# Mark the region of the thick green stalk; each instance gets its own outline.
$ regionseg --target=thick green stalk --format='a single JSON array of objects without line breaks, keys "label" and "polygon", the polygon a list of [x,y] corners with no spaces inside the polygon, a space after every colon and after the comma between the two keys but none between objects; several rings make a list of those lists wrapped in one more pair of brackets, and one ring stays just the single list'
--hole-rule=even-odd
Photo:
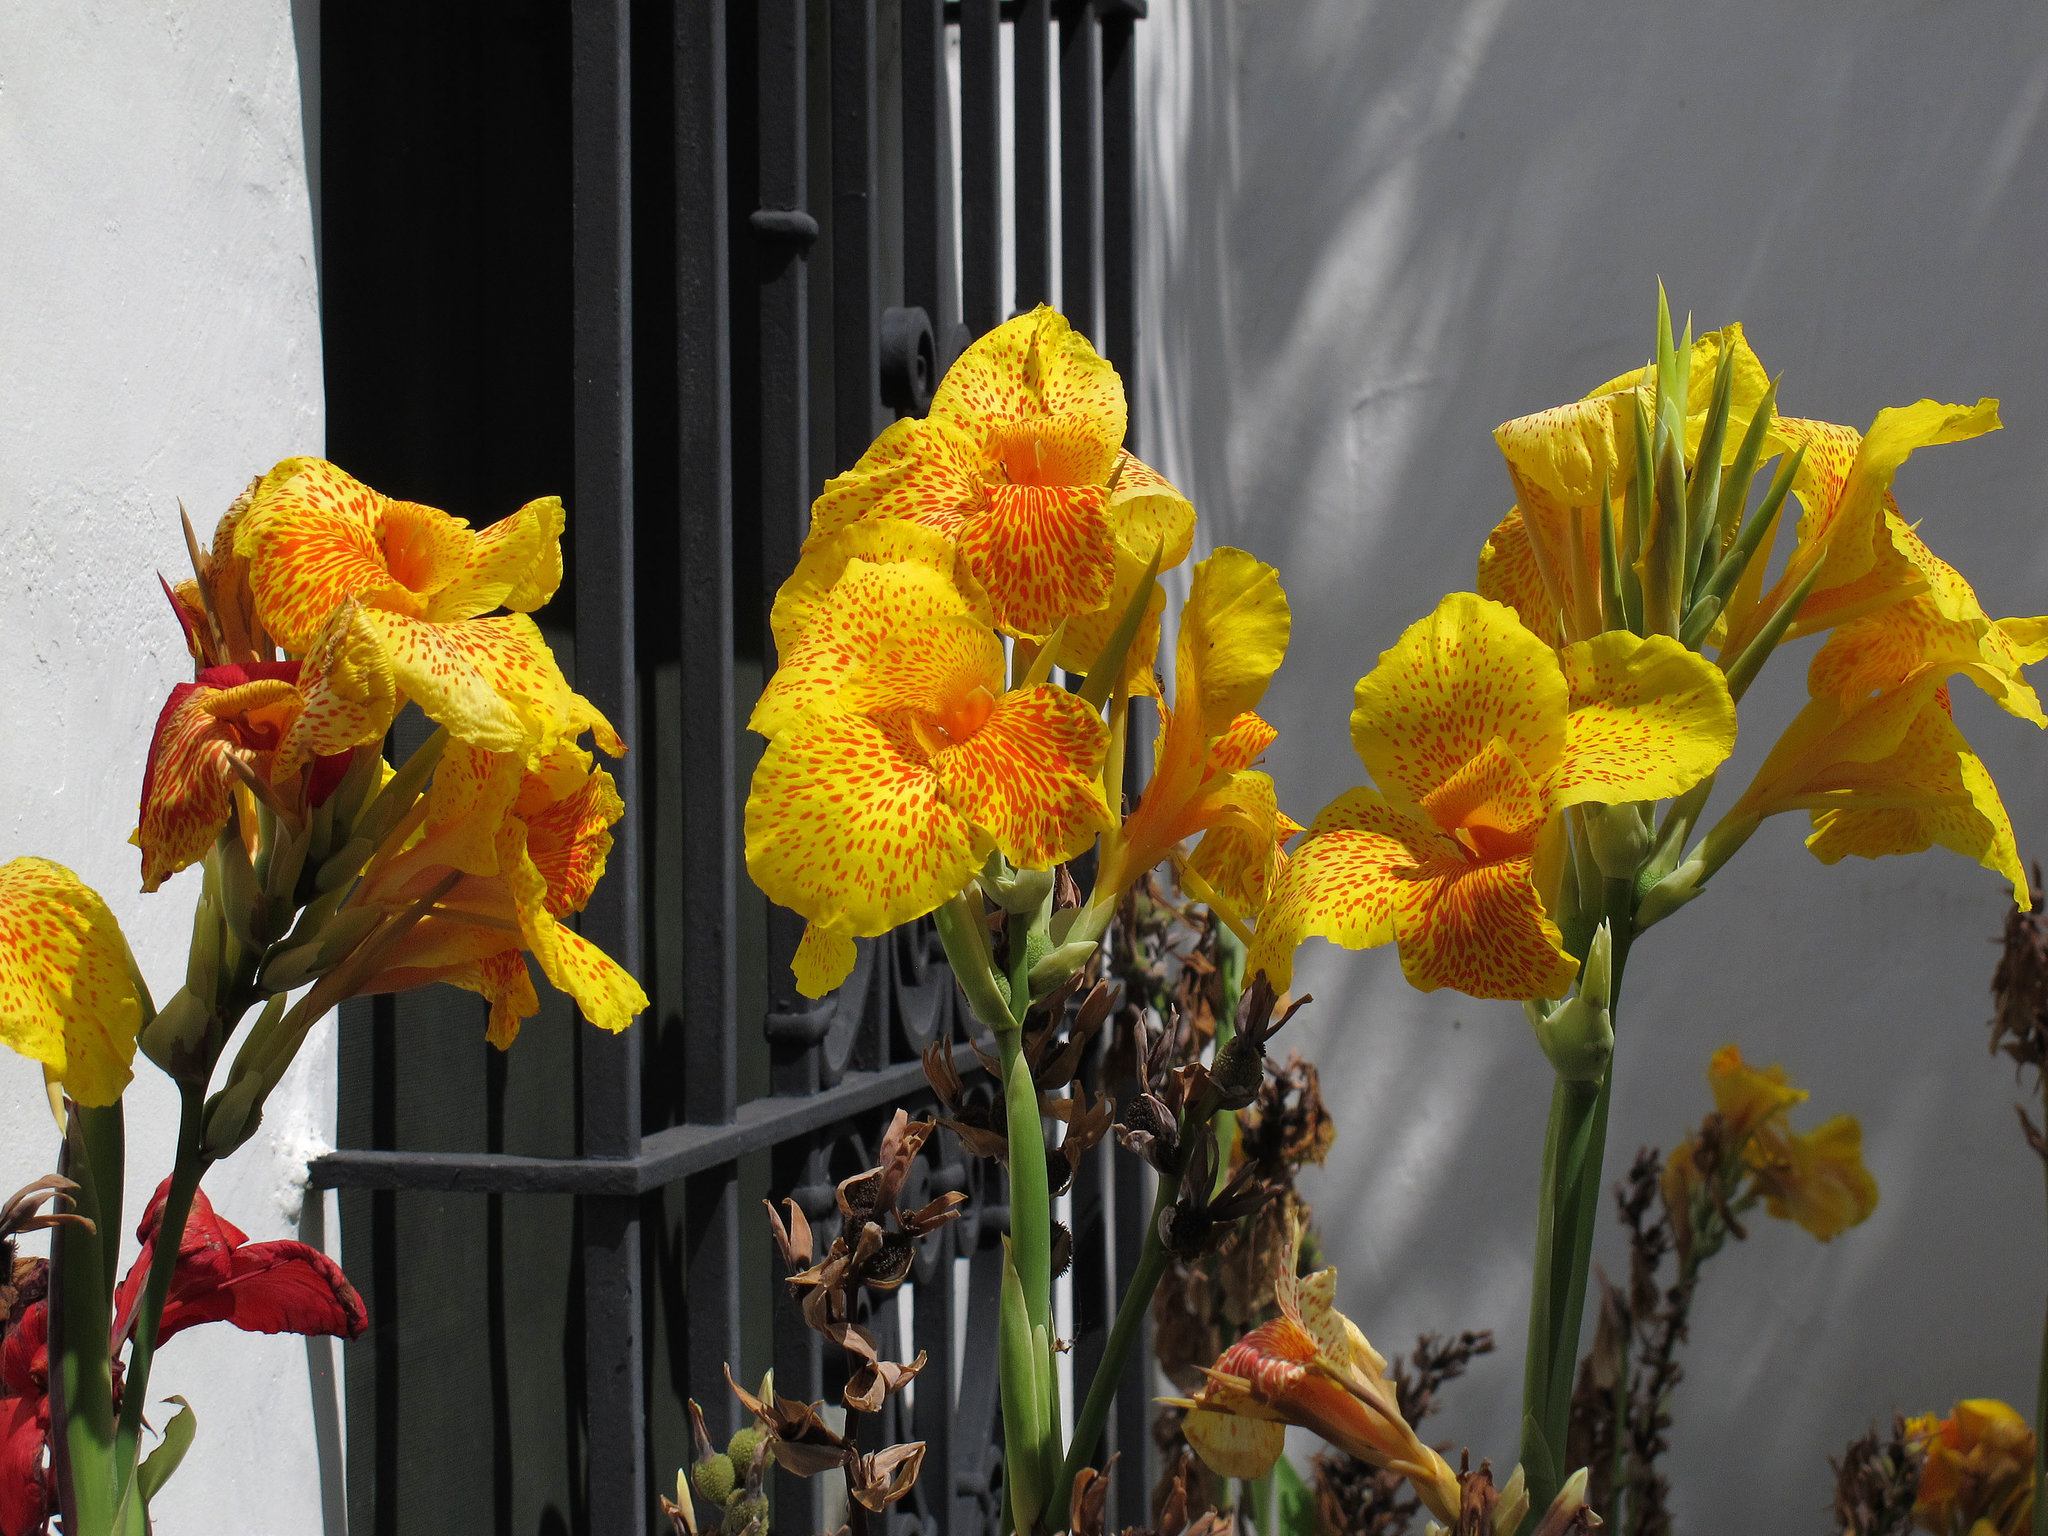
[{"label": "thick green stalk", "polygon": [[1064,1523],[1074,1479],[1081,1468],[1092,1463],[1128,1358],[1136,1342],[1152,1298],[1165,1271],[1168,1256],[1159,1234],[1160,1218],[1178,1197],[1182,1173],[1161,1174],[1146,1225],[1143,1245],[1136,1269],[1125,1289],[1105,1347],[1075,1421],[1074,1436],[1047,1507]]},{"label": "thick green stalk", "polygon": [[109,1335],[113,1278],[104,1267],[100,1230],[106,1219],[99,1200],[98,1179],[109,1159],[88,1142],[104,1121],[88,1121],[93,1112],[71,1106],[61,1171],[78,1185],[72,1209],[95,1224],[95,1230],[67,1223],[53,1233],[52,1247],[50,1360],[54,1465],[65,1529],[83,1536],[108,1536],[113,1531],[118,1499]]},{"label": "thick green stalk", "polygon": [[1050,1271],[1050,1202],[1044,1142],[1036,1091],[1022,1051],[1022,1029],[998,1031],[1009,1139],[1010,1229],[1013,1257],[1024,1296],[1028,1318],[1034,1326],[1049,1325]]},{"label": "thick green stalk", "polygon": [[210,1161],[202,1148],[204,1085],[180,1083],[181,1111],[175,1161],[155,1240],[151,1267],[135,1322],[116,1443],[118,1474],[124,1491],[136,1464],[148,1384],[162,1315],[193,1196]]},{"label": "thick green stalk", "polygon": [[[1612,1076],[1612,1064],[1598,1085],[1556,1079],[1543,1157],[1525,1378],[1521,1460],[1529,1479],[1531,1525],[1549,1506],[1570,1469],[1563,1465],[1593,1236],[1599,1204]],[[1633,928],[1633,880],[1606,881],[1607,918],[1612,941],[1610,1007],[1618,1011],[1621,981]]]}]

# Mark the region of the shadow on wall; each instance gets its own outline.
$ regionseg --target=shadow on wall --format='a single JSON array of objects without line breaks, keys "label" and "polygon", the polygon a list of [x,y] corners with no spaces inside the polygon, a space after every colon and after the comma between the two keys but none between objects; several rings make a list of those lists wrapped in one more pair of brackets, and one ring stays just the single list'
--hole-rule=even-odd
[{"label": "shadow on wall", "polygon": [[[1479,547],[1512,498],[1489,432],[1500,421],[1579,396],[1648,352],[1659,277],[1705,327],[1742,319],[1792,412],[1863,425],[1883,405],[2002,396],[2007,432],[1919,457],[1898,483],[1906,514],[1999,615],[2048,609],[2048,540],[2037,511],[2048,488],[2048,299],[2036,277],[2048,221],[2048,13],[2030,6],[1780,5],[1744,0],[1645,10],[1611,3],[1155,0],[1142,35],[1146,89],[1141,398],[1143,451],[1200,506],[1207,543],[1241,545],[1279,564],[1296,608],[1291,654],[1263,710],[1282,731],[1271,761],[1287,807],[1301,820],[1362,777],[1346,736],[1351,684],[1443,590],[1470,588]],[[1871,1419],[1988,1393],[2026,1404],[2045,1277],[2037,1181],[2010,1121],[2011,1077],[1984,1053],[1985,991],[2005,897],[1994,878],[1945,852],[1821,869],[1785,817],[1640,955],[1625,1003],[1610,1176],[1641,1142],[1667,1146],[1707,1107],[1706,1058],[1729,1039],[1813,1089],[1815,1111],[1858,1113],[1884,1197],[1874,1221],[1825,1248],[1775,1222],[1718,1262],[1702,1292],[1669,1461],[1681,1518],[1764,1532],[1805,1530],[1828,1499],[1827,1459]],[[1512,1457],[1535,1177],[1549,1078],[1514,1007],[1408,991],[1391,950],[1353,958],[1314,944],[1301,983],[1320,995],[1291,1044],[1319,1060],[1341,1137],[1317,1195],[1327,1242],[1344,1269],[1343,1303],[1389,1353],[1422,1328],[1495,1327],[1504,1347],[1453,1389],[1441,1430],[1500,1462]],[[1958,719],[2000,780],[2026,856],[2048,852],[2044,741],[2026,726],[1959,696]],[[1769,736],[1803,698],[1804,652],[1781,658],[1752,697]],[[1728,775],[1739,783],[1769,744],[1751,728]],[[1611,1273],[1626,1261],[1609,1230],[1600,1250]]]}]

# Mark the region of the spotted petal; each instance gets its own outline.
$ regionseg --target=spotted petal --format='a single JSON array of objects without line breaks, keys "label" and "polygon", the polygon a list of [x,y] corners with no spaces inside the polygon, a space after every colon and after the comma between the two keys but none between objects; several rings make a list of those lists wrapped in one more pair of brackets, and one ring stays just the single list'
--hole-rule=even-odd
[{"label": "spotted petal", "polygon": [[979,585],[988,592],[998,624],[1010,633],[1041,638],[1050,634],[1067,615],[1105,608],[1115,573],[1117,545],[1106,513],[1106,494],[1099,485],[995,485],[987,489],[985,506],[962,520],[959,544]]},{"label": "spotted petal", "polygon": [[814,707],[769,744],[755,773],[744,816],[748,869],[767,896],[813,921],[848,935],[878,935],[932,910],[963,888],[982,861],[969,823],[941,797],[939,778],[906,728]]},{"label": "spotted petal", "polygon": [[1667,636],[1638,637],[1626,631],[1610,631],[1564,649],[1559,656],[1571,692],[1564,757],[1548,786],[1553,805],[1657,800],[1681,794],[1719,766],[1733,748],[1737,725],[1736,710],[1720,670]]},{"label": "spotted petal", "polygon": [[1034,416],[1081,415],[1095,421],[1100,471],[1088,479],[1105,479],[1126,434],[1127,418],[1123,387],[1113,367],[1059,313],[1042,304],[1030,312],[1014,318],[977,339],[955,362],[936,389],[930,412],[933,418],[953,421],[981,442],[992,425]]},{"label": "spotted petal", "polygon": [[565,513],[560,497],[548,496],[529,503],[472,537],[461,571],[446,585],[433,593],[426,616],[439,621],[477,617],[502,606],[526,613],[541,607],[554,596],[564,573],[560,542],[565,526]]},{"label": "spotted petal", "polygon": [[953,537],[915,521],[885,517],[858,521],[831,535],[808,540],[795,570],[778,591],[770,619],[778,656],[787,664],[815,620],[829,611],[837,585],[855,559],[873,566],[908,564],[927,566],[952,580],[970,611],[987,618],[986,596],[973,587]]},{"label": "spotted petal", "polygon": [[143,1008],[119,925],[103,900],[65,867],[40,858],[19,857],[0,868],[0,1040],[22,1055],[42,1063],[47,1077],[83,1106],[102,1107],[116,1102],[127,1084]]},{"label": "spotted petal", "polygon": [[1501,605],[1470,593],[1446,595],[1433,614],[1409,627],[1395,647],[1382,654],[1378,668],[1358,683],[1352,722],[1353,745],[1380,787],[1419,803],[1494,740],[1499,738],[1535,780],[1542,782],[1562,758],[1566,741],[1567,683],[1553,651]]},{"label": "spotted petal", "polygon": [[1255,709],[1284,658],[1291,629],[1291,611],[1275,568],[1238,549],[1222,548],[1198,563],[1180,616],[1174,687],[1174,709],[1209,742],[1225,735],[1240,716]]},{"label": "spotted petal", "polygon": [[1048,685],[1005,693],[986,722],[965,741],[938,753],[934,760],[946,801],[990,835],[1013,865],[1043,870],[1080,853],[1097,835],[1113,826],[1098,780],[1109,732],[1098,715],[1077,697]]},{"label": "spotted petal", "polygon": [[1222,1477],[1252,1480],[1269,1475],[1284,1450],[1286,1425],[1281,1421],[1198,1407],[1187,1411],[1180,1426],[1182,1434],[1212,1472]]},{"label": "spotted petal", "polygon": [[1257,917],[1264,909],[1271,886],[1287,863],[1281,847],[1303,829],[1278,808],[1273,780],[1265,773],[1238,771],[1230,777],[1209,808],[1209,825],[1188,862],[1193,871],[1244,916]]},{"label": "spotted petal", "polygon": [[1275,987],[1283,990],[1291,983],[1294,951],[1307,937],[1320,936],[1351,950],[1375,947],[1395,938],[1394,915],[1405,881],[1428,854],[1457,846],[1422,822],[1392,810],[1374,790],[1359,787],[1339,797],[1318,816],[1291,857],[1265,908],[1248,961],[1250,971],[1264,970]]}]

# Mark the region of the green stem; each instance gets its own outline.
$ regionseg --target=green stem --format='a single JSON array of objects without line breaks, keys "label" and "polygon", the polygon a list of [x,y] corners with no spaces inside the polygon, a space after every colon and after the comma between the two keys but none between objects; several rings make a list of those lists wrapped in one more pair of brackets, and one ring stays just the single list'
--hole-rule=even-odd
[{"label": "green stem", "polygon": [[1044,1141],[1036,1091],[1022,1051],[1022,1029],[998,1031],[1009,1141],[1010,1231],[1013,1255],[1031,1325],[1049,1327],[1050,1271],[1050,1202]]},{"label": "green stem", "polygon": [[[1523,1403],[1522,1462],[1529,1479],[1531,1523],[1547,1509],[1570,1469],[1564,1466],[1573,1380],[1577,1365],[1592,1242],[1599,1202],[1612,1078],[1612,1064],[1598,1085],[1556,1079],[1544,1146]],[[1606,881],[1606,912],[1611,938],[1611,1007],[1618,1012],[1622,977],[1633,928],[1633,879]]]},{"label": "green stem", "polygon": [[1177,1199],[1183,1175],[1180,1171],[1159,1176],[1137,1267],[1124,1292],[1105,1347],[1075,1421],[1074,1436],[1048,1504],[1048,1513],[1063,1522],[1070,1500],[1072,1484],[1080,1469],[1092,1463],[1128,1358],[1138,1338],[1151,1300],[1165,1271],[1168,1257],[1159,1233],[1160,1218]]},{"label": "green stem", "polygon": [[[53,1233],[50,1318],[51,1400],[54,1467],[65,1529],[86,1536],[110,1536],[118,1504],[109,1328],[113,1279],[104,1266],[101,1231],[107,1220],[99,1198],[99,1177],[109,1164],[104,1149],[90,1146],[95,1132],[103,1128],[105,1113],[71,1105],[60,1171],[79,1185],[72,1209],[95,1224],[94,1230],[67,1223]],[[118,1189],[119,1167],[113,1170]]]},{"label": "green stem", "polygon": [[204,1085],[180,1083],[181,1109],[175,1162],[155,1238],[151,1267],[134,1325],[134,1337],[127,1370],[116,1443],[118,1475],[123,1492],[136,1464],[149,1380],[163,1312],[185,1226],[199,1182],[210,1161],[202,1146]]}]

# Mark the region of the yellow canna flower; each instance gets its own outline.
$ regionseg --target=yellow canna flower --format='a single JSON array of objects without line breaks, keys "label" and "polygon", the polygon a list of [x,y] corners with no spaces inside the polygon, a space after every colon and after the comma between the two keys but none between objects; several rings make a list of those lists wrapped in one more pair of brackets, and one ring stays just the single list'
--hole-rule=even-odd
[{"label": "yellow canna flower", "polygon": [[[1479,560],[1477,592],[1514,608],[1528,627],[1553,643],[1581,639],[1620,623],[1600,611],[1600,511],[1604,486],[1610,491],[1616,519],[1623,517],[1626,485],[1634,478],[1634,392],[1649,380],[1645,369],[1603,383],[1583,399],[1507,422],[1494,431],[1518,500],[1490,536]],[[1722,450],[1724,465],[1734,460],[1748,426],[1768,388],[1768,378],[1737,323],[1700,337],[1692,347],[1688,386],[1687,461],[1698,451],[1712,400],[1713,383],[1723,349],[1732,352],[1730,418]]]},{"label": "yellow canna flower", "polygon": [[42,1063],[46,1078],[83,1106],[102,1107],[116,1103],[127,1085],[143,1008],[125,937],[103,899],[62,865],[37,857],[19,857],[0,868],[0,1040],[22,1055]]},{"label": "yellow canna flower", "polygon": [[1784,571],[1768,592],[1761,592],[1761,573],[1769,561],[1777,530],[1761,546],[1727,607],[1725,656],[1737,656],[1770,616],[1810,574],[1814,583],[1785,638],[1821,632],[1927,590],[1946,618],[1989,625],[1966,582],[1949,567],[1935,559],[1900,517],[1890,489],[1897,471],[1917,448],[1964,440],[1998,428],[1997,401],[1984,399],[1969,407],[1923,400],[1910,407],[1881,409],[1868,433],[1829,423],[1782,417],[1773,422],[1771,445],[1782,451],[1803,446],[1806,453],[1792,487],[1803,509]]},{"label": "yellow canna flower", "polygon": [[584,908],[602,873],[623,806],[610,776],[580,747],[560,745],[531,770],[520,754],[495,754],[452,741],[438,763],[419,836],[386,864],[369,872],[350,905],[408,906],[457,875],[431,910],[383,956],[381,970],[360,989],[364,993],[393,992],[442,980],[477,993],[492,1003],[487,1039],[505,1049],[539,1005],[524,956],[530,951],[553,986],[571,997],[591,1024],[618,1032],[648,1005],[644,991],[616,961],[560,920]]},{"label": "yellow canna flower", "polygon": [[1423,991],[1449,986],[1478,998],[1562,996],[1576,972],[1539,894],[1538,857],[1556,849],[1560,812],[1574,804],[1652,800],[1681,793],[1719,765],[1734,743],[1735,713],[1719,671],[1670,639],[1609,632],[1555,651],[1499,604],[1472,594],[1450,594],[1432,615],[1412,626],[1358,686],[1352,742],[1378,787],[1354,789],[1323,810],[1291,857],[1266,910],[1249,962],[1282,988],[1290,982],[1293,950],[1311,934],[1357,949],[1397,940],[1406,978]]},{"label": "yellow canna flower", "polygon": [[1386,1361],[1352,1322],[1333,1307],[1337,1271],[1330,1267],[1302,1279],[1295,1276],[1298,1225],[1273,1282],[1279,1317],[1250,1332],[1222,1354],[1195,1398],[1166,1400],[1187,1410],[1181,1428],[1189,1444],[1217,1476],[1251,1479],[1267,1475],[1283,1451],[1286,1424],[1304,1427],[1367,1463],[1406,1476],[1425,1506],[1440,1519],[1456,1519],[1461,1499],[1457,1476],[1437,1452],[1423,1444],[1401,1413]]},{"label": "yellow canna flower", "polygon": [[1291,624],[1289,605],[1276,570],[1243,551],[1225,548],[1198,563],[1178,623],[1173,706],[1162,706],[1152,774],[1137,809],[1107,846],[1099,893],[1118,893],[1198,833],[1203,841],[1187,864],[1242,916],[1258,913],[1281,861],[1280,844],[1301,828],[1279,811],[1271,778],[1250,771],[1277,735],[1254,711],[1285,655]]},{"label": "yellow canna flower", "polygon": [[[342,620],[373,643],[343,653],[353,672],[334,678],[340,692],[373,692],[386,677],[456,738],[490,751],[525,753],[530,764],[589,729],[605,752],[616,757],[625,749],[608,721],[568,686],[529,612],[547,602],[560,582],[563,512],[558,498],[538,499],[481,532],[438,509],[386,498],[323,460],[286,459],[263,478],[236,524],[233,549],[248,562],[248,579],[261,625],[287,650],[302,654],[319,646],[330,624]],[[515,612],[486,618],[501,606]]]},{"label": "yellow canna flower", "polygon": [[1738,1046],[1731,1044],[1718,1050],[1709,1063],[1708,1078],[1726,1144],[1733,1146],[1743,1142],[1760,1127],[1775,1119],[1782,1121],[1789,1109],[1811,1097],[1807,1091],[1790,1086],[1781,1064],[1762,1069],[1745,1064]]},{"label": "yellow canna flower", "polygon": [[2020,1536],[2032,1527],[2034,1435],[2019,1412],[1997,1399],[1960,1400],[1944,1420],[1930,1414],[1908,1420],[1908,1436],[1921,1444],[1925,1454],[1913,1510],[1920,1527],[1936,1533],[1976,1533],[1983,1528],[1987,1536]]},{"label": "yellow canna flower", "polygon": [[[1128,421],[1122,386],[1113,368],[1053,310],[1043,305],[979,338],[948,370],[925,420],[904,419],[885,431],[852,470],[829,483],[813,507],[811,540],[826,539],[868,518],[902,518],[933,528],[957,543],[974,581],[990,595],[997,625],[1012,634],[1042,639],[1070,618],[1109,611],[1108,628],[1120,617],[1119,590],[1127,602],[1156,549],[1163,570],[1185,559],[1192,541],[1194,509],[1170,484],[1121,448]],[[1095,659],[1107,630],[1087,649],[1088,634],[1077,633],[1056,660],[1081,671]]]},{"label": "yellow canna flower", "polygon": [[770,898],[804,915],[814,925],[797,957],[798,984],[809,995],[822,995],[852,968],[852,937],[875,935],[930,912],[961,890],[995,847],[1018,867],[1043,869],[1075,855],[1111,823],[1097,779],[1109,735],[1102,721],[1080,698],[1049,685],[1005,691],[1002,642],[971,612],[946,611],[966,601],[935,572],[913,561],[882,566],[855,558],[784,662],[753,723],[772,737],[754,775],[745,818],[748,870]]},{"label": "yellow canna flower", "polygon": [[1861,1159],[1861,1126],[1855,1117],[1841,1114],[1808,1133],[1785,1131],[1770,1125],[1759,1128],[1746,1153],[1758,1192],[1765,1198],[1767,1214],[1777,1219],[1790,1220],[1823,1242],[1869,1218],[1878,1203],[1878,1184]]}]

